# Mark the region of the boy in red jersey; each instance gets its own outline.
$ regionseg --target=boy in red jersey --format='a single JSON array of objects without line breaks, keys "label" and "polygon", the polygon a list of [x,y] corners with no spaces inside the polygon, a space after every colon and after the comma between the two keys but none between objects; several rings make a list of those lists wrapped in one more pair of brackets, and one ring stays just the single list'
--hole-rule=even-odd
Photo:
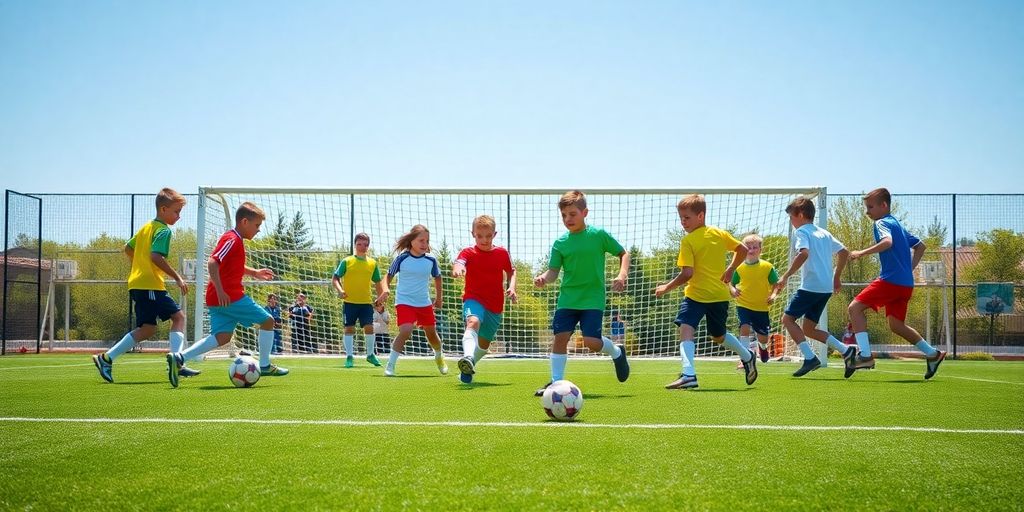
[{"label": "boy in red jersey", "polygon": [[243,202],[235,213],[236,227],[222,235],[208,261],[209,281],[206,292],[206,303],[210,313],[211,334],[182,352],[167,353],[168,377],[172,387],[178,387],[178,370],[187,360],[196,358],[215,348],[229,343],[236,326],[259,324],[258,340],[261,375],[281,376],[287,374],[288,370],[269,363],[274,340],[274,318],[243,292],[242,277],[246,275],[263,280],[273,279],[273,272],[268,268],[256,269],[246,266],[246,258],[243,240],[252,240],[259,231],[266,214],[252,202]]},{"label": "boy in red jersey", "polygon": [[471,383],[475,372],[475,366],[486,354],[500,325],[506,295],[513,302],[517,301],[515,276],[516,272],[507,249],[493,244],[496,222],[490,215],[480,215],[473,220],[472,229],[475,245],[462,250],[453,264],[453,276],[457,278],[465,276],[464,303],[463,309],[466,326],[463,338],[464,356],[459,359],[460,380],[466,384]]}]

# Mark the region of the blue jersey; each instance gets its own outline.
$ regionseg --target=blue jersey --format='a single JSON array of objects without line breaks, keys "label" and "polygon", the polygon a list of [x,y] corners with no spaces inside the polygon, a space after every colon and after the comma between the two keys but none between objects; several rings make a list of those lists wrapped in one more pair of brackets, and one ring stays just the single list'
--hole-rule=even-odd
[{"label": "blue jersey", "polygon": [[876,243],[888,237],[892,240],[892,246],[888,249],[879,253],[879,257],[881,265],[881,273],[880,278],[885,281],[896,285],[914,287],[914,279],[912,265],[912,248],[920,243],[919,239],[905,230],[896,218],[889,214],[874,222],[873,232]]},{"label": "blue jersey", "polygon": [[424,254],[420,256],[414,256],[407,250],[398,256],[392,263],[388,271],[388,276],[393,277],[401,272],[396,291],[396,305],[406,305],[416,307],[424,307],[432,304],[429,293],[429,285],[432,278],[440,277],[440,269],[437,261],[431,254]]}]

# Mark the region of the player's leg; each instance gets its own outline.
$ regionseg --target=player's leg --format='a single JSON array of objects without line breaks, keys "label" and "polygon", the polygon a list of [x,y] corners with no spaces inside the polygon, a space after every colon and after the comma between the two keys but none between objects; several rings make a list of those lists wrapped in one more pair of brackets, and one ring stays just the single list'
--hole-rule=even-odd
[{"label": "player's leg", "polygon": [[396,375],[396,369],[399,356],[403,354],[405,342],[410,338],[415,325],[415,313],[411,306],[403,305],[396,306],[397,314],[397,320],[399,327],[399,332],[392,343],[388,361],[384,371],[384,376],[392,376]]},{"label": "player's leg", "polygon": [[466,300],[463,305],[463,315],[465,327],[462,339],[463,356],[457,362],[460,381],[467,384],[471,383],[475,372],[475,361],[474,354],[479,347],[481,323],[486,314],[486,310],[480,302],[473,300]]},{"label": "player's leg", "polygon": [[358,317],[358,305],[344,302],[343,307],[344,330],[343,343],[346,356],[345,359],[345,368],[350,368],[354,366],[353,348],[354,344],[355,325]]},{"label": "player's leg", "polygon": [[705,315],[703,304],[688,298],[684,298],[680,305],[679,311],[674,322],[679,327],[680,341],[680,353],[682,368],[679,378],[665,386],[668,389],[690,389],[698,387],[695,366],[695,344],[694,339],[696,330]]},{"label": "player's leg", "polygon": [[366,346],[366,361],[377,367],[382,366],[376,355],[376,337],[373,330],[372,317],[372,307],[369,323],[360,321],[363,329],[365,348]]},{"label": "player's leg", "polygon": [[581,316],[580,327],[583,335],[584,345],[593,352],[599,352],[612,358],[618,382],[624,382],[629,379],[630,371],[624,346],[614,344],[611,339],[601,336],[603,310],[583,310]]},{"label": "player's leg", "polygon": [[890,330],[912,344],[926,356],[926,365],[925,380],[933,378],[946,354],[936,349],[914,329],[906,324],[905,320],[910,297],[910,293],[903,297],[899,297],[886,306],[887,320]]},{"label": "player's leg", "polygon": [[[425,334],[429,344],[434,351],[434,355],[435,363],[441,375],[447,375],[448,369],[443,353],[441,341],[436,330],[436,325],[422,325]],[[432,312],[430,316],[434,316]]]},{"label": "player's leg", "polygon": [[729,308],[729,301],[723,301],[705,304],[708,333],[716,343],[720,343],[738,354],[743,365],[746,384],[751,385],[757,380],[756,358],[753,352],[748,349],[746,345],[738,340],[733,334],[728,332],[726,327]]},{"label": "player's leg", "polygon": [[570,338],[580,320],[581,310],[558,308],[552,318],[552,333],[554,337],[549,358],[550,368],[550,381],[535,392],[535,396],[541,396],[546,388],[554,381],[563,379],[567,362],[567,351]]},{"label": "player's leg", "polygon": [[[261,375],[266,376],[283,376],[288,374],[289,370],[272,363],[270,358],[273,346],[274,338],[274,319],[250,299],[251,307],[247,313],[249,325],[255,324],[259,324],[258,339],[258,343]],[[261,311],[265,315],[260,322]]]}]

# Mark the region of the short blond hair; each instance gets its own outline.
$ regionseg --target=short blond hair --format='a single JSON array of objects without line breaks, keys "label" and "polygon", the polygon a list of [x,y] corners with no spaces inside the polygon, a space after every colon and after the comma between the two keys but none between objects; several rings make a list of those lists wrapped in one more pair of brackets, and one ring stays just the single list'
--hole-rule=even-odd
[{"label": "short blond hair", "polygon": [[472,229],[476,229],[478,227],[485,228],[489,228],[492,230],[496,230],[496,221],[492,216],[484,214],[476,217],[472,222]]},{"label": "short blond hair", "polygon": [[186,199],[182,194],[171,188],[165,187],[158,192],[155,199],[155,205],[158,211],[162,207],[169,207],[178,204],[184,205],[186,203]]},{"label": "short blond hair", "polygon": [[763,239],[759,234],[755,233],[750,233],[743,237],[742,242],[745,246],[750,243],[754,243],[763,244]]},{"label": "short blond hair", "polygon": [[862,199],[865,201],[869,201],[881,203],[885,203],[887,205],[891,205],[891,194],[886,188],[882,187],[873,190],[864,195]]},{"label": "short blond hair", "polygon": [[582,191],[576,190],[571,190],[564,193],[560,198],[558,202],[558,206],[560,210],[571,206],[575,206],[581,211],[587,208],[586,196]]},{"label": "short blond hair", "polygon": [[241,204],[236,211],[235,216],[235,220],[236,224],[241,222],[243,219],[254,220],[265,220],[266,216],[263,210],[254,203],[247,201]]},{"label": "short blond hair", "polygon": [[693,194],[683,197],[677,204],[677,210],[687,210],[695,214],[706,213],[706,203],[704,197],[699,194]]}]

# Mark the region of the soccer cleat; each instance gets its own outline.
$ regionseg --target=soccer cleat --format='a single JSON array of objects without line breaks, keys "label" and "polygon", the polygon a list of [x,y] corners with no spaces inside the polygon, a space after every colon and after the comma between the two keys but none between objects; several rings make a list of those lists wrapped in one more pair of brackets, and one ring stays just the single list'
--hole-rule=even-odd
[{"label": "soccer cleat", "polygon": [[693,389],[698,387],[697,377],[694,375],[690,375],[680,374],[678,379],[664,386],[667,389]]},{"label": "soccer cleat", "polygon": [[769,353],[766,347],[758,343],[758,352],[760,359],[762,363],[767,363],[769,359]]},{"label": "soccer cleat", "polygon": [[[237,355],[242,356],[253,356],[253,353],[247,350],[243,349],[239,351],[238,351]],[[232,353],[231,357],[235,357],[234,353],[233,355]],[[232,347],[233,349],[233,345],[232,343]]]},{"label": "soccer cleat", "polygon": [[366,361],[376,367],[380,367],[381,363],[377,357],[373,354],[368,354],[366,357]]},{"label": "soccer cleat", "polygon": [[350,368],[354,367],[354,360],[353,356],[347,356],[345,362],[344,367],[346,368]]},{"label": "soccer cleat", "polygon": [[800,377],[812,371],[819,369],[822,363],[816,358],[806,359],[804,360],[802,366],[791,375],[794,377]]},{"label": "soccer cleat", "polygon": [[747,385],[752,385],[758,379],[758,374],[756,366],[757,358],[752,352],[751,355],[751,359],[748,361],[743,363],[745,375],[745,381]]},{"label": "soccer cleat", "polygon": [[473,374],[467,373],[461,373],[460,371],[459,377],[460,381],[464,384],[471,384],[473,380]]},{"label": "soccer cleat", "polygon": [[858,370],[869,369],[875,369],[875,359],[873,356],[865,358],[857,356],[852,365],[848,363],[845,369],[844,377],[848,378],[853,375],[854,372]]},{"label": "soccer cleat", "polygon": [[629,378],[630,372],[630,368],[628,363],[625,349],[623,345],[616,345],[620,350],[620,355],[613,360],[616,376],[619,382],[624,382]]},{"label": "soccer cleat", "polygon": [[192,369],[182,364],[177,374],[181,377],[192,377],[197,376],[202,373],[201,370]]},{"label": "soccer cleat", "polygon": [[261,376],[283,376],[288,374],[289,370],[285,368],[280,367],[274,364],[270,364],[269,366],[263,367],[261,365],[260,370]]},{"label": "soccer cleat", "polygon": [[102,378],[109,383],[113,383],[112,372],[112,363],[105,354],[92,355],[92,359],[98,370]]},{"label": "soccer cleat", "polygon": [[542,387],[535,391],[535,392],[534,396],[539,397],[543,396],[545,390],[550,386],[552,382],[549,382]]},{"label": "soccer cleat", "polygon": [[457,361],[457,367],[461,373],[471,375],[475,374],[475,366],[473,360],[471,356],[464,356]]},{"label": "soccer cleat", "polygon": [[927,367],[926,372],[924,377],[926,381],[930,379],[934,376],[945,357],[946,357],[947,353],[942,351],[937,351],[936,357],[927,359]]},{"label": "soccer cleat", "polygon": [[858,351],[857,347],[851,345],[848,347],[843,355],[844,365],[844,378],[850,378],[856,370],[855,366],[856,360],[856,356]]},{"label": "soccer cleat", "polygon": [[168,379],[173,388],[177,388],[179,383],[179,371],[184,363],[184,359],[180,354],[172,353],[168,353],[166,357],[168,365]]},{"label": "soccer cleat", "polygon": [[389,365],[385,367],[384,372],[384,376],[388,377],[392,377],[396,376],[395,368]]},{"label": "soccer cleat", "polygon": [[440,358],[435,358],[435,362],[439,371],[441,375],[448,375],[448,367],[446,363],[444,357]]}]

